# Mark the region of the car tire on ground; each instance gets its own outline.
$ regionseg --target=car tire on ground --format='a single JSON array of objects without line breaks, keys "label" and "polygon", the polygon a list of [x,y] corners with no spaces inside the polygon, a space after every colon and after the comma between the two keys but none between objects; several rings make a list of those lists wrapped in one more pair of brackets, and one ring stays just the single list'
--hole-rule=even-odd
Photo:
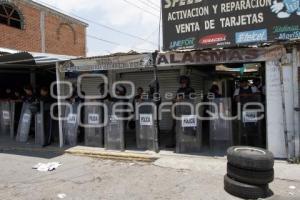
[{"label": "car tire on ground", "polygon": [[227,167],[227,173],[229,177],[239,182],[245,183],[248,184],[261,185],[265,185],[271,183],[274,179],[274,170],[262,171],[258,171],[243,169],[228,164]]},{"label": "car tire on ground", "polygon": [[224,187],[225,191],[232,195],[240,198],[249,199],[253,199],[266,198],[270,196],[271,196],[271,192],[269,189],[268,185],[262,185],[258,186],[241,183],[230,178],[226,175],[225,174],[224,181]]},{"label": "car tire on ground", "polygon": [[274,165],[274,159],[273,154],[269,151],[261,148],[242,146],[234,146],[236,147],[232,147],[227,150],[227,155],[228,163],[234,166],[244,169],[246,169],[258,171],[268,171],[273,169]]}]

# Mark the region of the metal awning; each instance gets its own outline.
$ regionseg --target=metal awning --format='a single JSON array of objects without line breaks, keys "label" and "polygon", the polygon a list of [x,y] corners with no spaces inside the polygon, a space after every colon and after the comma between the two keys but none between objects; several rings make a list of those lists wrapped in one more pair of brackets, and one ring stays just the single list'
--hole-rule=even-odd
[{"label": "metal awning", "polygon": [[13,69],[11,68],[25,69],[46,68],[52,67],[58,62],[66,61],[71,59],[75,59],[76,57],[75,56],[71,56],[52,54],[45,53],[27,52],[23,52],[11,49],[1,48],[0,49],[0,68],[6,68]]},{"label": "metal awning", "polygon": [[98,71],[117,70],[134,69],[149,68],[153,68],[153,60],[152,53],[145,53],[141,54],[135,53],[137,54],[116,54],[105,56],[87,58],[77,59],[73,59],[69,61],[65,62],[61,62],[59,65],[59,70],[62,72],[79,72]]}]

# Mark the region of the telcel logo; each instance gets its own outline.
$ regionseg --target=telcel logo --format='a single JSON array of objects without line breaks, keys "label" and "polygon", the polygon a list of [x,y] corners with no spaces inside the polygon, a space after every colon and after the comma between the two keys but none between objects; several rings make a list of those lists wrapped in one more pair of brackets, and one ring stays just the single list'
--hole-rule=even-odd
[{"label": "telcel logo", "polygon": [[195,44],[195,39],[194,37],[192,38],[188,38],[183,40],[175,41],[171,42],[170,47],[170,49],[187,48],[193,48]]},{"label": "telcel logo", "polygon": [[237,44],[248,43],[258,42],[267,41],[267,29],[259,29],[261,30],[256,30],[244,32],[240,32],[236,33],[236,42]]},{"label": "telcel logo", "polygon": [[201,38],[200,37],[199,43],[203,45],[215,44],[218,43],[226,41],[226,35],[224,34],[214,34],[212,35],[205,36]]}]

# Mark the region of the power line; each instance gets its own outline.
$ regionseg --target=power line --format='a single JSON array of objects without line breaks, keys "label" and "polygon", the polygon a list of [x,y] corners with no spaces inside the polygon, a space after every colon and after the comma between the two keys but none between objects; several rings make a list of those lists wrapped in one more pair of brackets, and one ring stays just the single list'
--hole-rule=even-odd
[{"label": "power line", "polygon": [[153,0],[148,0],[149,2],[150,3],[151,3],[156,7],[159,9],[160,9],[160,3],[158,4],[156,4],[157,1],[156,0],[152,1]]},{"label": "power line", "polygon": [[149,7],[156,11],[159,11],[159,8],[158,8],[152,4],[147,1],[141,0],[137,0],[140,2],[148,7]]},{"label": "power line", "polygon": [[[148,35],[145,39],[150,39],[151,36],[155,34],[153,33],[156,33],[158,30],[158,28],[156,29],[152,32],[150,32],[152,33]],[[143,43],[134,43],[136,44],[132,45],[132,48],[134,48],[139,45]]]},{"label": "power line", "polygon": [[[123,45],[119,43],[109,40],[108,40],[101,38],[98,37],[90,34],[87,34],[85,35],[79,32],[77,34],[81,35],[85,37],[85,36],[98,41],[107,43],[117,46],[122,46],[127,48],[131,50],[134,50],[131,48],[135,48],[137,50],[150,51],[154,50],[152,49],[153,50],[148,49],[133,47],[135,46],[130,47],[126,45]],[[53,25],[57,25],[55,23],[49,22],[50,23]]]},{"label": "power line", "polygon": [[87,37],[101,41],[107,43],[115,45],[119,45],[117,46],[121,45],[121,44],[111,41],[96,37],[96,36],[91,35],[87,34]]},{"label": "power line", "polygon": [[158,18],[159,18],[159,16],[141,7],[127,0],[122,0],[125,2],[143,11]]},{"label": "power line", "polygon": [[143,38],[139,36],[137,36],[133,34],[125,32],[119,30],[104,24],[99,23],[89,19],[81,17],[73,13],[67,12],[61,9],[46,3],[36,0],[35,1],[41,4],[47,5],[47,6],[65,13],[72,15],[77,18],[82,20],[86,22],[92,23],[99,26],[103,28],[105,28],[114,32],[122,34],[132,38],[141,40],[153,45],[154,46],[158,45],[157,44],[153,42],[146,40]]}]

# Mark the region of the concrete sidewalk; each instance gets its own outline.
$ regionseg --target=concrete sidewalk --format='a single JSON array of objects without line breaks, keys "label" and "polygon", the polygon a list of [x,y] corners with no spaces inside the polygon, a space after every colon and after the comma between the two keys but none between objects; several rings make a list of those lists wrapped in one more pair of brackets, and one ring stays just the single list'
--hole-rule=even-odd
[{"label": "concrete sidewalk", "polygon": [[[82,156],[76,156],[65,153],[61,154],[55,154],[51,151],[33,151],[8,150],[0,152],[0,174],[1,178],[0,187],[0,199],[11,200],[22,200],[59,199],[57,194],[66,194],[66,200],[96,199],[111,200],[129,199],[132,200],[151,200],[155,199],[160,200],[231,200],[238,200],[238,199],[226,193],[223,188],[223,177],[226,172],[226,159],[201,156],[195,156],[179,155],[168,152],[161,152],[158,156],[157,160],[153,162],[143,162],[105,159]],[[275,194],[270,200],[296,200],[300,199],[300,183],[298,174],[299,166],[295,165],[289,165],[283,162],[276,162],[276,180],[269,186]],[[40,162],[44,163],[51,162],[59,162],[63,164],[56,171],[43,173],[32,169],[32,166]]]},{"label": "concrete sidewalk", "polygon": [[[80,156],[84,156],[96,158],[117,160],[132,161],[150,162],[159,167],[171,168],[179,170],[206,171],[210,173],[214,173],[216,175],[224,175],[226,172],[226,157],[218,157],[198,155],[177,154],[171,151],[160,151],[158,154],[151,151],[134,151],[128,150],[123,152],[117,151],[109,151],[102,148],[98,148],[81,146],[60,148],[56,145],[49,146],[45,148],[37,146],[32,143],[21,144],[7,139],[7,141],[1,140],[0,143],[0,152],[14,151],[23,152],[21,151],[39,152],[51,152],[55,155],[70,154]],[[275,178],[277,179],[295,181],[300,181],[300,165],[293,164],[289,164],[285,161],[275,160]]]}]

